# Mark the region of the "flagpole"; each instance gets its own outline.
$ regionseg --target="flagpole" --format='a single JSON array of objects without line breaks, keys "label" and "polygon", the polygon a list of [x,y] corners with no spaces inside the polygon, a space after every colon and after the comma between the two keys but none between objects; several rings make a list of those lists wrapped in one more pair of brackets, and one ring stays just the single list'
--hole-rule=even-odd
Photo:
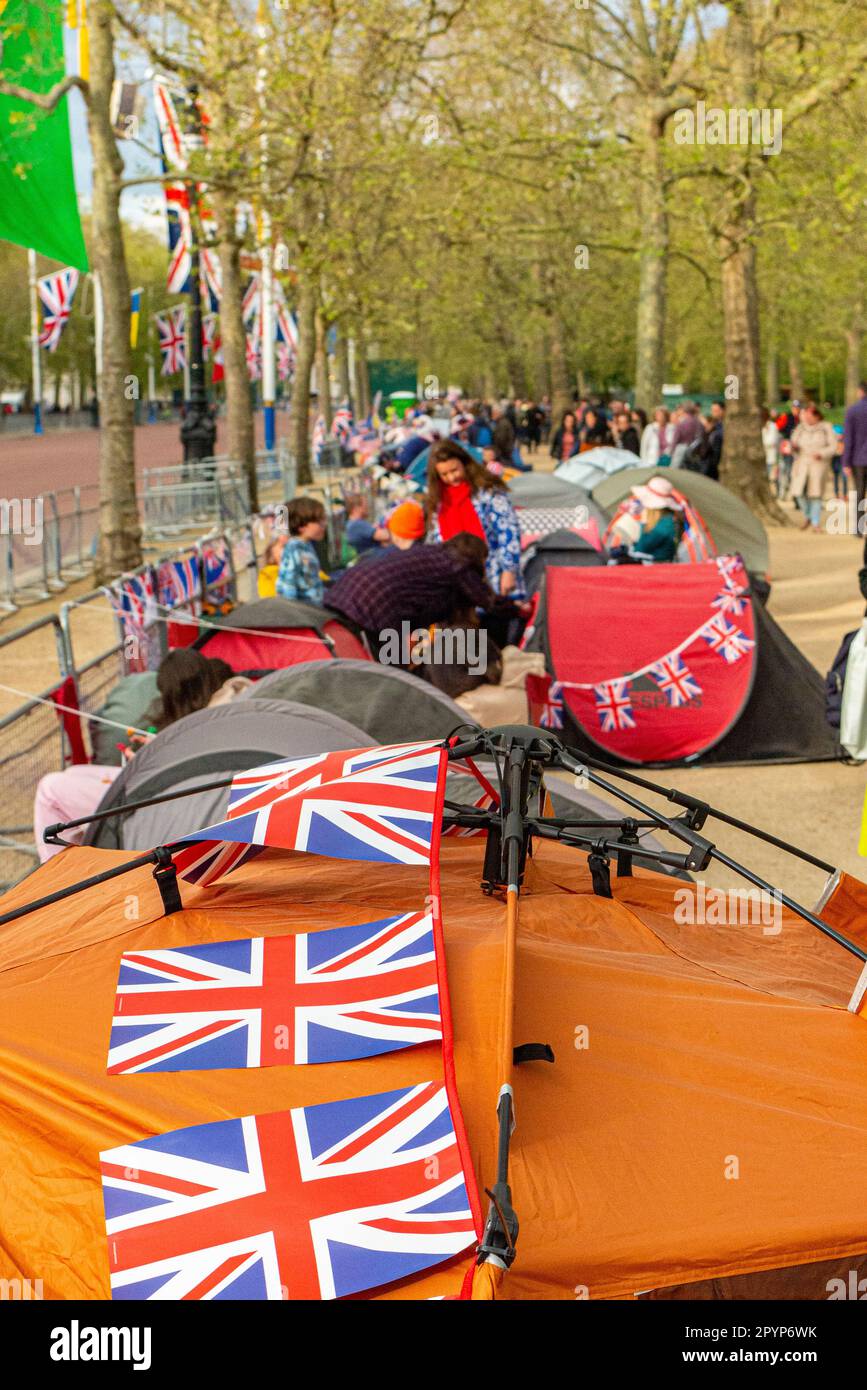
[{"label": "flagpole", "polygon": [[37,281],[36,251],[29,247],[28,252],[28,271],[30,302],[30,323],[32,374],[32,389],[34,420],[34,435],[43,435],[42,410],[42,378],[39,336],[40,332]]}]

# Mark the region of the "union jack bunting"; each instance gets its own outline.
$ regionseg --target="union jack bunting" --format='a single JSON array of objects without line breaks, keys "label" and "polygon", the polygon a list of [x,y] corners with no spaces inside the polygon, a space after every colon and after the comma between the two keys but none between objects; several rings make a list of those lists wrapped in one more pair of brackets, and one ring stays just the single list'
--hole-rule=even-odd
[{"label": "union jack bunting", "polygon": [[198,1125],[111,1149],[100,1154],[112,1295],[115,1300],[326,1300],[364,1292],[435,1266],[471,1246],[476,1238],[473,1176],[465,1176],[445,1087],[435,1082],[423,1082],[403,1089],[273,1113]]},{"label": "union jack bunting", "polygon": [[729,622],[721,612],[711,619],[701,631],[701,635],[710,648],[718,653],[730,664],[738,660],[754,647],[754,641],[746,636],[739,628]]},{"label": "union jack bunting", "polygon": [[210,590],[226,583],[230,577],[229,568],[229,558],[225,548],[225,543],[217,543],[213,545],[207,545],[203,547],[204,574],[206,588]]},{"label": "union jack bunting", "polygon": [[716,562],[723,582],[723,588],[713,601],[713,606],[718,608],[720,612],[738,616],[745,612],[748,601],[748,584],[746,572],[738,556],[733,557],[719,557]]},{"label": "union jack bunting", "polygon": [[329,1063],[381,1054],[442,1038],[432,918],[420,911],[378,921],[298,935],[232,941],[180,948],[126,953],[122,955],[107,1069],[114,1074]]},{"label": "union jack bunting", "polygon": [[163,314],[155,314],[155,319],[159,336],[159,346],[163,357],[161,375],[172,375],[182,370],[186,364],[185,322],[186,306],[180,305],[172,308]]},{"label": "union jack bunting", "polygon": [[198,594],[200,587],[199,567],[196,556],[191,554],[176,560],[169,560],[161,566],[165,607],[171,607],[185,603]]},{"label": "union jack bunting", "polygon": [[72,304],[79,280],[79,271],[71,266],[37,280],[37,291],[43,306],[43,324],[38,340],[40,346],[51,352],[57,349],[63,330],[70,315]]},{"label": "union jack bunting", "polygon": [[539,716],[539,723],[541,727],[554,730],[561,730],[564,725],[564,705],[562,693],[563,688],[560,682],[552,680],[548,687],[543,707]]},{"label": "union jack bunting", "polygon": [[663,658],[651,668],[648,673],[667,697],[669,707],[680,708],[702,693],[702,688],[680,656],[676,653]]},{"label": "union jack bunting", "polygon": [[613,732],[617,730],[632,729],[636,727],[630,696],[629,680],[618,680],[592,686],[602,732]]},{"label": "union jack bunting", "polygon": [[436,846],[435,815],[447,756],[441,747],[422,743],[322,754],[309,758],[273,763],[234,776],[226,820],[184,837],[189,841],[227,841],[249,845],[280,847],[338,858],[418,865],[429,863]]}]

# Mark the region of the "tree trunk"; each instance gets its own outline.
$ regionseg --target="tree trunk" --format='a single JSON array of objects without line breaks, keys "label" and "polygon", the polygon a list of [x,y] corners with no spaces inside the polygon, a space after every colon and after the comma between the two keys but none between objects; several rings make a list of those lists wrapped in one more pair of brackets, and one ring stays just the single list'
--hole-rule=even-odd
[{"label": "tree trunk", "polygon": [[635,404],[650,414],[660,404],[664,374],[664,351],[669,243],[669,225],[663,151],[664,124],[652,115],[647,134],[640,187],[639,210],[641,233],[636,337]]},{"label": "tree trunk", "polygon": [[246,355],[246,336],[242,315],[242,276],[240,262],[240,248],[235,232],[235,212],[232,200],[225,192],[214,189],[209,194],[218,228],[217,247],[221,269],[222,291],[220,306],[220,332],[223,356],[228,452],[230,457],[241,462],[248,483],[251,511],[259,511],[258,485],[255,462],[255,443],[253,413]]},{"label": "tree trunk", "polygon": [[852,309],[850,325],[845,334],[847,348],[846,359],[845,402],[848,407],[858,399],[858,389],[862,378],[861,365],[863,341],[865,329],[864,318],[864,299],[860,295]]},{"label": "tree trunk", "polygon": [[363,327],[357,325],[354,337],[355,348],[354,357],[354,386],[356,401],[356,410],[359,417],[365,418],[370,414],[372,407],[369,378],[367,364],[367,339]]},{"label": "tree trunk", "polygon": [[556,428],[565,411],[573,406],[573,397],[563,349],[562,334],[562,325],[556,319],[551,325],[549,336],[552,422]]},{"label": "tree trunk", "polygon": [[327,349],[327,329],[321,310],[315,312],[315,361],[319,412],[324,420],[326,433],[330,435],[333,416],[331,398],[329,369]]},{"label": "tree trunk", "polygon": [[132,360],[129,338],[130,291],[119,210],[123,165],[112,129],[109,106],[114,77],[113,36],[113,10],[105,0],[93,0],[88,15],[90,54],[90,89],[87,118],[93,168],[92,211],[92,255],[94,272],[99,276],[104,310],[100,399],[99,464],[100,509],[96,572],[98,583],[135,568],[142,563],[141,534],[136,493],[132,380]]},{"label": "tree trunk", "polygon": [[[779,510],[771,500],[761,430],[761,368],[756,251],[753,239],[756,203],[749,145],[737,153],[737,166],[724,192],[724,217],[718,239],[721,260],[727,393],[727,405],[721,473],[724,483],[756,510],[777,518]],[[726,35],[733,106],[749,109],[755,105],[755,61],[751,20],[751,0],[731,0]]]},{"label": "tree trunk", "polygon": [[789,355],[788,364],[791,393],[792,398],[803,402],[805,390],[801,366],[800,349],[796,347]]},{"label": "tree trunk", "polygon": [[348,341],[342,329],[338,332],[337,343],[337,360],[339,387],[341,402],[345,401],[351,405],[353,396],[352,385],[350,379]]},{"label": "tree trunk", "polygon": [[298,485],[305,486],[312,482],[309,429],[310,395],[310,381],[315,351],[315,298],[313,287],[303,278],[300,285],[297,310],[298,336],[295,370],[292,389],[290,420],[290,434],[292,453],[296,463]]},{"label": "tree trunk", "polygon": [[775,344],[768,347],[766,359],[766,404],[771,412],[780,400],[779,367],[779,358],[777,348]]}]

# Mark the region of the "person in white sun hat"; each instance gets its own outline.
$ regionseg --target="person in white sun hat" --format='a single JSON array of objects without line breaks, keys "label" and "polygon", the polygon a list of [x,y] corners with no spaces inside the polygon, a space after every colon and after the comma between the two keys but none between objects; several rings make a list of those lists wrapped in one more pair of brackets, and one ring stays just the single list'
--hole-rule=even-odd
[{"label": "person in white sun hat", "polygon": [[675,497],[672,483],[666,477],[654,476],[644,485],[633,486],[630,490],[642,507],[641,520],[641,532],[633,548],[633,553],[637,558],[648,559],[656,563],[670,563],[674,561],[682,532],[681,519],[682,505]]}]

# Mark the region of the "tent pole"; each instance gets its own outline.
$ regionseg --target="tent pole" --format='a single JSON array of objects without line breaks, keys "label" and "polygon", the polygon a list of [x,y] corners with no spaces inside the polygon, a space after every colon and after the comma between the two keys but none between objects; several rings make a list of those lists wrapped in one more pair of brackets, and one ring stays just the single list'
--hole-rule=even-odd
[{"label": "tent pole", "polygon": [[697,812],[705,818],[709,816],[764,841],[829,873],[835,873],[836,867],[781,839],[687,794],[672,788],[667,788],[623,769],[618,768],[591,756],[583,755],[582,759],[587,766],[629,782],[684,807],[689,811]]},{"label": "tent pole", "polygon": [[144,799],[101,811],[97,811],[85,816],[46,827],[43,836],[44,843],[56,844],[63,843],[58,837],[66,831],[91,823],[104,821],[114,816],[125,815],[141,809],[190,796],[199,793],[231,786],[233,779],[233,774],[211,782],[157,795],[151,798]]},{"label": "tent pole", "polygon": [[790,910],[794,912],[863,962],[867,962],[867,952],[837,931],[815,914],[723,852],[713,848],[712,857],[759,888],[778,900]]},{"label": "tent pole", "polygon": [[159,852],[155,850],[128,862],[66,887],[46,896],[33,901],[0,916],[0,925],[4,925],[37,910],[63,900],[90,887],[97,886],[143,866],[160,862],[158,858]]}]

